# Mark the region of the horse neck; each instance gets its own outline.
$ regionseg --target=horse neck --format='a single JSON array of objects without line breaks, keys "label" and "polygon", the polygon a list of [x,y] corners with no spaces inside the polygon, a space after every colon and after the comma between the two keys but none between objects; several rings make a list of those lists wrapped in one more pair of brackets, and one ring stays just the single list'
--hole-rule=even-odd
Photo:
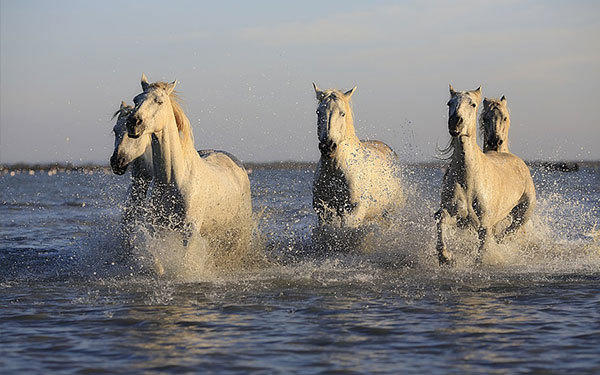
[{"label": "horse neck", "polygon": [[332,157],[338,161],[344,163],[346,160],[355,159],[357,155],[361,150],[361,143],[354,131],[354,128],[351,123],[349,123],[344,139],[338,144],[336,149]]},{"label": "horse neck", "polygon": [[190,161],[189,152],[182,144],[177,126],[173,117],[163,129],[163,130],[152,135],[152,157],[155,183],[180,185],[184,183],[188,177],[189,165]]},{"label": "horse neck", "polygon": [[132,162],[132,178],[137,179],[141,179],[149,181],[153,178],[152,153],[152,146],[149,142],[147,147],[143,154]]},{"label": "horse neck", "polygon": [[353,143],[360,144],[360,142],[356,134],[354,124],[352,107],[351,109],[350,104],[348,104],[346,111],[347,114],[345,118],[346,128],[346,132],[345,137],[348,143]]},{"label": "horse neck", "polygon": [[500,152],[509,153],[510,151],[508,145],[508,139],[504,139],[502,145],[499,147],[498,152]]},{"label": "horse neck", "polygon": [[469,128],[474,130],[468,135],[453,137],[452,140],[454,150],[451,158],[452,164],[463,167],[468,171],[472,167],[477,166],[483,154],[477,143],[475,127],[474,125]]},{"label": "horse neck", "polygon": [[508,132],[510,128],[510,116],[508,116],[506,127],[506,131],[504,135],[503,136],[503,142],[499,150],[500,152],[504,152],[509,153],[508,140],[509,142],[508,136]]}]

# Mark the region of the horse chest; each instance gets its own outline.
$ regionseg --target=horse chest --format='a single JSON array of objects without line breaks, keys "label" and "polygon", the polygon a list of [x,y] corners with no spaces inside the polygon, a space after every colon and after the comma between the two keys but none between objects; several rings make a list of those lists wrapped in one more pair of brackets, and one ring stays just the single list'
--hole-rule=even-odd
[{"label": "horse chest", "polygon": [[348,212],[352,211],[355,206],[351,201],[351,193],[349,184],[347,178],[342,170],[328,165],[320,166],[316,176],[313,191],[313,206],[317,211],[324,210],[334,210],[337,215],[341,216]]},{"label": "horse chest", "polygon": [[187,209],[182,195],[180,191],[169,184],[158,184],[153,187],[152,196],[152,202],[154,222],[162,226],[174,228],[177,228],[184,224]]}]

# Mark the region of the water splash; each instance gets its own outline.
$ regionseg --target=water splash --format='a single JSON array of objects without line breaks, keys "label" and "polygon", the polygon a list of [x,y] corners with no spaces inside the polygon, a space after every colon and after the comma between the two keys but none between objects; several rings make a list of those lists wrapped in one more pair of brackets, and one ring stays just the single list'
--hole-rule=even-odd
[{"label": "water splash", "polygon": [[[119,210],[104,212],[98,223],[86,229],[87,233],[71,253],[46,264],[51,275],[72,275],[89,278],[156,278],[181,282],[223,281],[238,282],[245,280],[279,278],[294,275],[306,279],[315,278],[323,282],[356,281],[383,282],[382,275],[400,271],[408,273],[403,276],[429,280],[439,277],[457,277],[461,275],[508,275],[589,273],[600,271],[600,243],[585,235],[598,220],[598,209],[583,194],[563,189],[547,182],[559,180],[556,176],[538,175],[536,181],[538,188],[538,204],[535,215],[522,231],[499,244],[493,243],[483,258],[483,265],[477,266],[474,262],[477,240],[476,231],[448,228],[448,246],[456,256],[455,267],[438,267],[435,249],[435,223],[433,215],[439,205],[438,186],[442,176],[437,168],[406,168],[403,173],[406,204],[383,225],[376,225],[366,229],[360,248],[349,251],[316,252],[311,238],[316,219],[310,205],[310,189],[293,190],[297,183],[290,179],[290,190],[277,183],[267,190],[260,186],[256,189],[255,216],[250,224],[251,239],[232,243],[236,235],[230,233],[211,238],[196,237],[184,247],[180,237],[172,233],[151,233],[144,225],[138,225],[132,238],[126,239],[120,233]],[[303,173],[298,178],[303,182],[310,176]]]}]

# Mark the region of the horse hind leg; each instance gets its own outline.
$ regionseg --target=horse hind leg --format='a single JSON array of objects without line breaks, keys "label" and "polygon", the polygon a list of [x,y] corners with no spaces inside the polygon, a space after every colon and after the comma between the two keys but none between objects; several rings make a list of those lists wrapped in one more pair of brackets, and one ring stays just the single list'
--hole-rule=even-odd
[{"label": "horse hind leg", "polygon": [[451,262],[453,257],[451,252],[447,250],[446,245],[444,239],[444,232],[443,228],[446,221],[449,216],[448,212],[444,209],[440,209],[435,213],[434,217],[436,221],[437,231],[437,238],[436,249],[438,253],[438,260],[440,265],[447,264]]},{"label": "horse hind leg", "polygon": [[498,238],[499,242],[503,241],[507,236],[516,232],[531,218],[533,211],[534,206],[531,201],[526,195],[511,211],[509,215],[512,219],[511,223]]}]

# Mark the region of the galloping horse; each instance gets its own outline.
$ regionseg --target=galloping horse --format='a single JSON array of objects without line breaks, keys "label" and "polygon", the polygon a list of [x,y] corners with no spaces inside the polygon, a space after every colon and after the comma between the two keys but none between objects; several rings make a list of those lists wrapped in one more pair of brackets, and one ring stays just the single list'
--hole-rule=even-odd
[{"label": "galloping horse", "polygon": [[452,253],[447,250],[444,238],[444,226],[451,217],[456,219],[459,226],[470,225],[477,229],[480,243],[476,260],[480,262],[481,258],[489,243],[493,227],[508,216],[512,215],[512,222],[505,231],[505,234],[516,231],[531,217],[536,201],[535,189],[529,170],[523,161],[515,155],[509,153],[490,151],[483,153],[476,142],[476,117],[478,105],[481,100],[481,88],[470,91],[455,91],[450,84],[448,130],[452,137],[451,146],[452,154],[449,167],[443,179],[441,195],[441,206],[435,215],[437,226],[437,248],[440,265],[449,262],[452,258]]},{"label": "galloping horse", "polygon": [[374,140],[360,141],[355,133],[350,99],[356,87],[344,93],[335,89],[321,90],[313,83],[318,103],[317,112],[317,132],[321,154],[313,185],[313,207],[318,216],[319,226],[326,224],[350,228],[356,228],[368,220],[380,218],[387,212],[393,210],[403,202],[401,184],[396,168],[397,154],[383,142]]},{"label": "galloping horse", "polygon": [[143,215],[143,206],[147,195],[148,189],[153,177],[151,146],[149,136],[133,140],[129,139],[125,123],[134,109],[123,101],[122,102],[119,109],[114,114],[112,118],[117,117],[117,121],[113,128],[113,132],[115,137],[115,145],[113,154],[110,159],[110,164],[112,169],[115,174],[120,175],[125,174],[128,164],[122,164],[117,150],[122,143],[126,149],[132,147],[140,150],[134,152],[139,154],[141,152],[140,156],[131,161],[131,184],[128,191],[128,197],[126,201],[122,220],[125,231],[129,230],[132,223]]},{"label": "galloping horse", "polygon": [[483,109],[480,118],[480,127],[483,137],[483,152],[491,151],[509,152],[508,141],[508,133],[510,126],[510,117],[505,96],[503,96],[499,99],[491,98],[484,98],[483,103]]},{"label": "galloping horse", "polygon": [[[129,138],[151,137],[153,168],[153,187],[151,191],[151,205],[154,211],[154,223],[161,227],[181,231],[185,244],[192,234],[212,234],[234,230],[245,233],[252,230],[247,224],[251,217],[252,211],[249,178],[243,166],[234,158],[223,152],[206,151],[202,157],[194,148],[194,142],[190,122],[178,103],[178,99],[174,92],[175,83],[158,82],[150,84],[143,74],[141,84],[143,92],[134,98],[135,108],[129,116],[126,125]],[[122,157],[121,163],[125,164],[137,157],[140,150],[134,153],[127,153],[119,147],[118,152]]]}]

